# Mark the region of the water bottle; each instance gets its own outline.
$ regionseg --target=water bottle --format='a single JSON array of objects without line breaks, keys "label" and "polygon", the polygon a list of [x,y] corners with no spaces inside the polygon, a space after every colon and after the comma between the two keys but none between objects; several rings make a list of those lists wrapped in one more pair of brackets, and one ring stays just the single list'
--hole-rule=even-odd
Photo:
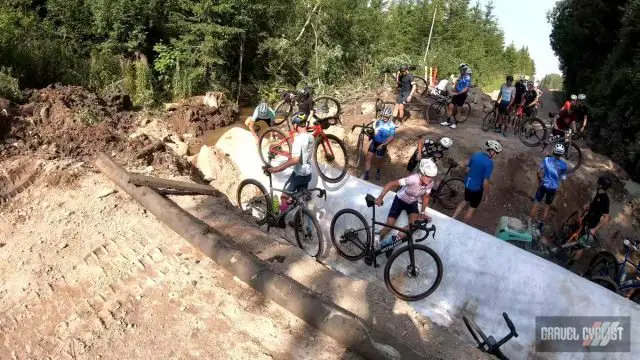
[{"label": "water bottle", "polygon": [[278,214],[280,210],[280,206],[278,197],[274,197],[273,202],[273,212],[274,214]]}]

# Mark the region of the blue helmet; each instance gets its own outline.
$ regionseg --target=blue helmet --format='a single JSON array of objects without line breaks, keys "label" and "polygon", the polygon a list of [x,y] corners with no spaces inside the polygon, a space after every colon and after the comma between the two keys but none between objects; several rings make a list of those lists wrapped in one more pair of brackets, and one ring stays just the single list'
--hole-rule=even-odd
[{"label": "blue helmet", "polygon": [[291,123],[295,125],[302,125],[306,124],[307,120],[307,116],[305,113],[301,112],[298,112],[294,114],[291,120]]}]

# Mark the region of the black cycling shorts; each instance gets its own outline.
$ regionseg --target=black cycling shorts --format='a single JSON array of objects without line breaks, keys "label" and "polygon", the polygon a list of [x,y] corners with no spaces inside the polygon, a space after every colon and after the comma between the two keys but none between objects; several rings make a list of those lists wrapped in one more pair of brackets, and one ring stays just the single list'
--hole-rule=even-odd
[{"label": "black cycling shorts", "polygon": [[396,99],[396,104],[400,104],[405,105],[408,103],[407,99],[410,94],[411,93],[401,93],[403,92],[399,93]]},{"label": "black cycling shorts", "polygon": [[545,186],[541,184],[537,190],[534,199],[535,202],[538,203],[542,201],[544,197],[545,198],[545,202],[547,205],[551,205],[555,197],[557,190],[558,189],[549,189],[545,187]]},{"label": "black cycling shorts", "polygon": [[381,158],[385,156],[387,149],[386,145],[382,147],[382,150],[377,149],[378,146],[382,145],[382,143],[379,143],[374,140],[372,140],[369,147],[368,152],[373,153],[379,158]]},{"label": "black cycling shorts", "polygon": [[299,175],[294,172],[293,171],[291,175],[287,181],[286,186],[284,190],[288,192],[294,193],[302,190],[307,189],[312,177],[311,174],[304,176]]},{"label": "black cycling shorts", "polygon": [[469,206],[474,209],[478,208],[478,207],[481,202],[483,195],[483,190],[476,191],[472,191],[468,189],[465,189],[465,195],[464,200],[469,203]]},{"label": "black cycling shorts", "polygon": [[463,106],[467,98],[467,93],[463,93],[465,94],[459,94],[452,97],[451,102],[453,104],[459,107]]},{"label": "black cycling shorts", "polygon": [[392,204],[387,217],[396,219],[400,216],[403,211],[407,211],[407,215],[412,214],[419,214],[418,202],[417,201],[413,203],[409,204],[402,200],[396,196]]}]

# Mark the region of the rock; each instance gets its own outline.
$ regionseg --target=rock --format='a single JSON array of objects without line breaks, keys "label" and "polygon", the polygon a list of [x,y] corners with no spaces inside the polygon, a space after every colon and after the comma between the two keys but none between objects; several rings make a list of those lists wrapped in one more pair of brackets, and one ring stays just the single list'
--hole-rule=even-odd
[{"label": "rock", "polygon": [[51,106],[47,105],[40,110],[40,119],[42,123],[46,124],[49,122],[50,112],[50,107]]},{"label": "rock", "polygon": [[180,104],[178,103],[168,103],[164,104],[165,111],[173,111],[177,110],[180,106]]},{"label": "rock", "polygon": [[101,192],[97,195],[97,198],[100,199],[116,193],[118,191],[115,189],[108,189]]},{"label": "rock", "polygon": [[375,102],[363,102],[361,106],[361,114],[364,115],[375,115],[376,111],[376,106]]},{"label": "rock", "polygon": [[196,162],[196,166],[200,171],[203,175],[203,179],[208,182],[216,179],[215,164],[215,154],[213,148],[209,146],[202,146],[198,155]]},{"label": "rock", "polygon": [[61,244],[59,245],[59,249],[64,249],[69,246],[68,245],[67,243],[66,243]]},{"label": "rock", "polygon": [[188,155],[188,147],[187,143],[183,142],[184,141],[179,140],[177,136],[171,136],[170,139],[172,142],[167,143],[166,146],[170,148],[173,151],[179,156],[181,157],[187,155]]},{"label": "rock", "polygon": [[220,92],[207,92],[203,100],[203,104],[211,108],[215,108],[216,109],[220,107],[224,101],[224,96],[225,95]]},{"label": "rock", "polygon": [[10,145],[16,144],[18,141],[17,139],[13,138],[8,138],[4,140],[4,143]]}]

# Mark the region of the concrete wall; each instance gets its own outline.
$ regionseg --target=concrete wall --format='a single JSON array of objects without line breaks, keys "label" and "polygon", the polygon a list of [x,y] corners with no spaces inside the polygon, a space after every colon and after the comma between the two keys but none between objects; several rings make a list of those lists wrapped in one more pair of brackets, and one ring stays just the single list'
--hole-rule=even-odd
[{"label": "concrete wall", "polygon": [[[419,312],[433,321],[460,333],[471,341],[462,322],[462,315],[466,314],[474,319],[486,333],[498,338],[509,332],[500,314],[507,312],[521,335],[501,348],[512,359],[546,358],[551,359],[625,359],[640,358],[640,306],[558,266],[431,209],[430,213],[437,228],[436,239],[424,242],[439,254],[443,263],[444,273],[442,281],[437,290],[426,299],[410,304]],[[632,354],[594,354],[576,353],[540,354],[534,353],[536,316],[632,316]],[[348,176],[339,184],[326,184],[314,174],[310,187],[321,187],[328,190],[327,201],[315,198],[313,202],[327,247],[332,247],[329,235],[330,222],[334,214],[345,207],[357,210],[367,219],[371,217],[370,209],[366,208],[364,197],[368,192],[376,196],[382,191],[379,186]],[[244,178],[255,178],[268,186],[268,180],[262,173],[262,163],[259,157],[252,137],[248,131],[235,127],[223,135],[216,145],[234,160]],[[350,276],[373,281],[383,281],[383,266],[375,270],[362,262],[352,263],[338,257],[328,257],[326,264]],[[385,199],[385,206],[376,209],[377,221],[384,221],[395,193],[389,193]],[[274,177],[274,185],[281,188],[292,171],[288,170]],[[399,224],[406,225],[406,218],[400,218]],[[379,260],[383,265],[385,260],[382,255]]]}]

